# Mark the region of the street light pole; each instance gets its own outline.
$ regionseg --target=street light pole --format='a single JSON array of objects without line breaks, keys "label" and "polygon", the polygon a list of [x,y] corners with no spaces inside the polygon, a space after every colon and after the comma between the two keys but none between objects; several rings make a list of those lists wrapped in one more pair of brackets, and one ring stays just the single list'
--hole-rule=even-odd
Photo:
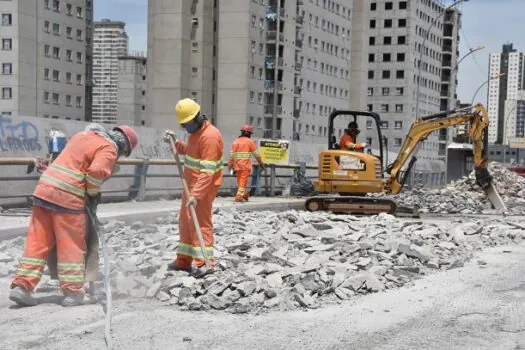
[{"label": "street light pole", "polygon": [[501,73],[491,77],[485,81],[478,87],[473,96],[471,103],[471,105],[474,105],[475,99],[477,95],[483,86],[484,86],[489,82],[494,79],[496,79],[500,78],[505,75],[507,74],[505,73]]},{"label": "street light pole", "polygon": [[425,49],[425,45],[430,35],[430,32],[438,20],[450,9],[460,4],[470,0],[457,0],[452,4],[446,8],[445,8],[443,12],[438,15],[437,17],[432,20],[430,25],[428,28],[422,44],[420,50],[418,65],[417,77],[416,98],[416,104],[415,113],[416,119],[419,114],[420,89],[421,81],[421,71],[423,56]]}]

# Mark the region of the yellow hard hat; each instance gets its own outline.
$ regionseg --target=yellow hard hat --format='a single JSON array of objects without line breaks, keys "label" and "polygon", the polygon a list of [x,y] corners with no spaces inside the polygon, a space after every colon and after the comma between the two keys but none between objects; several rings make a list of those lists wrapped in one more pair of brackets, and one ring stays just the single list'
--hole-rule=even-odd
[{"label": "yellow hard hat", "polygon": [[175,107],[175,111],[177,116],[177,120],[179,124],[183,124],[188,122],[195,118],[195,117],[200,111],[200,105],[193,100],[189,98],[184,98],[186,99],[179,100]]}]

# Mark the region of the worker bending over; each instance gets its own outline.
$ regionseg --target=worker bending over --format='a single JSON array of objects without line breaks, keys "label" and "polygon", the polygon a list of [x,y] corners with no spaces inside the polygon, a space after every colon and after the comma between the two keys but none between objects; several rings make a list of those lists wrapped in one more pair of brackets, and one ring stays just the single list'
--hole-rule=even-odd
[{"label": "worker bending over", "polygon": [[11,284],[10,299],[20,305],[31,306],[38,304],[31,294],[40,280],[51,251],[56,247],[56,267],[61,289],[65,297],[63,301],[63,306],[74,306],[83,304],[84,294],[87,225],[86,205],[90,205],[95,209],[102,184],[112,175],[117,159],[121,156],[129,156],[137,144],[137,136],[134,130],[126,126],[120,126],[107,131],[102,128],[95,130],[87,130],[74,135],[57,158],[43,173],[33,194],[33,206],[24,251],[15,277]]},{"label": "worker bending over", "polygon": [[366,143],[357,143],[357,135],[361,132],[358,128],[358,124],[354,121],[349,123],[347,130],[346,128],[344,134],[341,138],[339,145],[342,150],[346,150],[357,151],[363,150],[367,145]]},{"label": "worker bending over", "polygon": [[179,101],[175,108],[178,123],[188,132],[189,136],[187,145],[182,140],[177,140],[173,131],[167,130],[166,135],[175,139],[176,151],[184,156],[184,177],[187,182],[190,194],[189,199],[183,194],[179,218],[179,230],[180,240],[175,261],[169,265],[169,270],[180,270],[195,274],[201,274],[200,268],[205,265],[198,238],[191,216],[189,207],[194,205],[203,237],[206,253],[211,265],[214,265],[213,253],[214,241],[212,218],[212,205],[222,181],[223,165],[223,139],[218,129],[213,126],[200,111],[200,105],[191,99],[187,98]]},{"label": "worker bending over", "polygon": [[234,170],[237,178],[238,189],[235,198],[235,202],[239,202],[248,201],[250,190],[247,186],[249,177],[252,169],[252,163],[251,158],[254,157],[262,168],[264,164],[257,150],[255,142],[251,138],[253,131],[252,125],[245,124],[241,129],[241,135],[232,144],[230,154],[230,159],[228,164],[229,170]]}]

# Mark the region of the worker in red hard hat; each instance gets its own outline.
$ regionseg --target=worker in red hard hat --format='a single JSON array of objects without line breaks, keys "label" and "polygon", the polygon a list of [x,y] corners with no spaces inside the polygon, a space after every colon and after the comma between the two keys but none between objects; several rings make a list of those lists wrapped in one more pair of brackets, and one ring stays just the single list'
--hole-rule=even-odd
[{"label": "worker in red hard hat", "polygon": [[367,143],[357,143],[357,137],[360,132],[358,125],[355,121],[349,123],[347,128],[339,143],[340,148],[343,150],[360,151],[367,147]]},{"label": "worker in red hard hat", "polygon": [[256,159],[260,166],[264,167],[265,166],[257,150],[255,142],[251,138],[253,131],[252,125],[246,124],[241,127],[241,135],[232,144],[228,166],[231,172],[232,168],[236,174],[238,186],[238,189],[235,198],[235,202],[241,202],[248,201],[251,189],[247,188],[248,181],[252,168],[252,157]]},{"label": "worker in red hard hat", "polygon": [[56,269],[61,289],[65,297],[63,301],[63,306],[74,306],[83,304],[84,299],[85,267],[86,263],[88,230],[86,208],[96,212],[101,186],[113,173],[119,156],[129,156],[138,143],[137,133],[129,126],[118,126],[109,131],[96,125],[74,135],[57,158],[43,173],[33,194],[33,207],[24,250],[15,278],[12,282],[9,298],[21,306],[34,306],[38,302],[33,298],[32,293],[41,278],[47,260],[52,261],[50,254],[56,251]]}]

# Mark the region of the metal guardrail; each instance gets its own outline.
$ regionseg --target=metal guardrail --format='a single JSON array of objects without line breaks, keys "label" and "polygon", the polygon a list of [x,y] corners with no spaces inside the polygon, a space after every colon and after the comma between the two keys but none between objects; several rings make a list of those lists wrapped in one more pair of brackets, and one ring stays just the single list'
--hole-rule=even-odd
[{"label": "metal guardrail", "polygon": [[[133,185],[127,189],[107,190],[101,190],[102,194],[107,193],[127,193],[130,200],[134,199],[139,201],[145,200],[147,192],[176,191],[182,194],[183,187],[147,187],[147,178],[181,178],[176,171],[172,174],[148,173],[149,166],[177,166],[177,161],[169,159],[158,159],[137,158],[133,159],[121,159],[116,163],[120,166],[134,166],[134,174],[115,174],[110,178],[134,178]],[[278,188],[282,189],[286,186],[276,183],[280,178],[289,179],[294,175],[285,175],[277,174],[277,169],[298,171],[302,164],[286,165],[269,164],[268,173],[261,175],[259,182],[255,181],[256,171],[252,172],[252,183],[250,188],[254,189],[253,194],[259,195],[262,187],[266,196],[275,196]],[[36,164],[36,158],[0,158],[0,166],[31,166]],[[37,181],[41,175],[29,175],[27,176],[0,176],[0,181]],[[33,194],[6,195],[0,194],[0,199],[15,198],[30,198]],[[237,187],[220,186],[220,190],[235,190]],[[317,170],[319,167],[312,165],[306,165],[305,168],[309,170]],[[227,178],[236,178],[225,171],[222,177]],[[261,178],[264,182],[264,186],[260,186]],[[310,176],[311,180],[317,176]],[[222,165],[226,167],[227,163]],[[253,167],[257,168],[258,164]]]}]

